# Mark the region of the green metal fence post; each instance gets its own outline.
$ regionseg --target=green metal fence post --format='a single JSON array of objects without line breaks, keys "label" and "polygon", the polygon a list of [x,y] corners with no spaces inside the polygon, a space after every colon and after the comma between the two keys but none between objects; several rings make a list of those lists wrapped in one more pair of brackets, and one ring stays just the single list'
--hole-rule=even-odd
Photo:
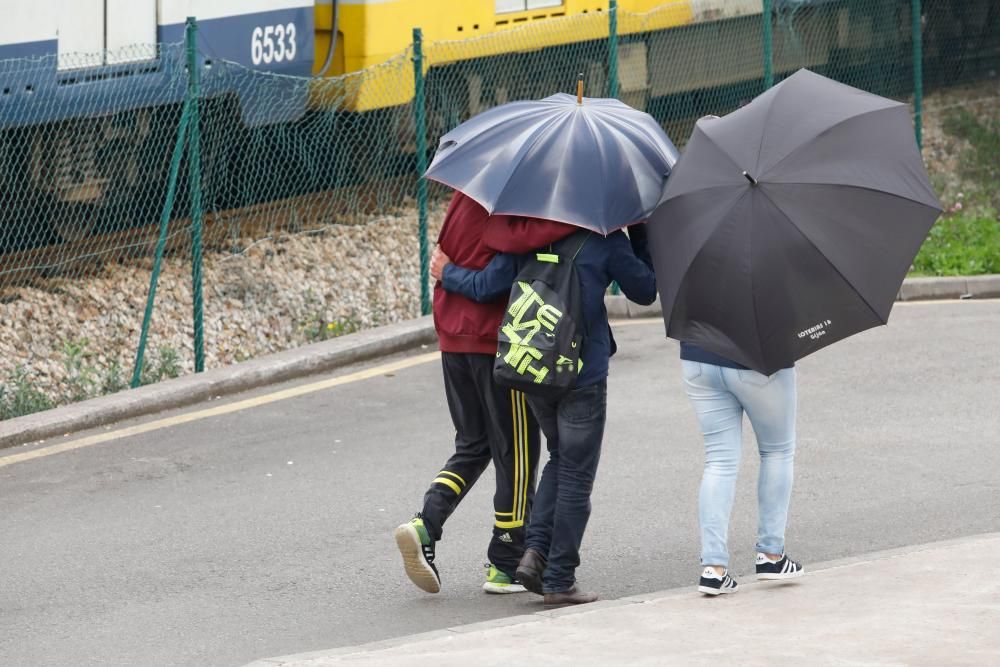
[{"label": "green metal fence post", "polygon": [[192,278],[194,345],[194,364],[196,373],[204,371],[204,336],[202,280],[202,239],[203,213],[202,209],[200,123],[199,101],[200,89],[200,68],[197,55],[197,21],[193,16],[186,19],[186,41],[188,76],[188,100],[190,112],[189,153],[189,182],[191,202]]},{"label": "green metal fence post", "polygon": [[772,28],[772,0],[763,0],[762,14],[763,28],[763,48],[764,84],[766,90],[773,86],[773,51]]},{"label": "green metal fence post", "polygon": [[160,271],[167,238],[170,217],[175,199],[179,168],[185,142],[189,116],[189,108],[186,101],[183,107],[169,169],[167,193],[161,215],[159,235],[154,255],[154,260],[145,310],[131,383],[131,388],[140,386],[144,355]]},{"label": "green metal fence post", "polygon": [[422,33],[420,28],[413,28],[413,56],[415,83],[414,107],[416,142],[417,194],[419,229],[420,276],[421,314],[428,315],[431,311],[429,284],[429,251],[427,233],[427,184],[423,176],[427,166],[426,159],[425,97],[422,49]]},{"label": "green metal fence post", "polygon": [[619,81],[618,80],[618,20],[617,13],[618,7],[617,0],[610,0],[609,7],[609,34],[608,79],[608,96],[611,98],[616,98],[618,94]]},{"label": "green metal fence post", "polygon": [[915,137],[918,148],[922,150],[922,107],[923,87],[922,64],[922,27],[921,4],[920,0],[912,0],[911,12],[912,18],[913,61],[914,83],[914,111]]}]

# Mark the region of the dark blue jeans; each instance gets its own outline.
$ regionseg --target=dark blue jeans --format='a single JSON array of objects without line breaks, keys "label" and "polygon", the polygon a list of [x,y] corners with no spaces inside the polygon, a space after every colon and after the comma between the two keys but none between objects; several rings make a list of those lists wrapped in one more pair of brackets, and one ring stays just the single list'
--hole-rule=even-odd
[{"label": "dark blue jeans", "polygon": [[572,588],[575,582],[575,571],[580,562],[579,551],[591,510],[590,497],[599,461],[606,419],[607,385],[603,378],[599,383],[572,390],[556,402],[529,396],[528,401],[546,438],[550,461],[545,465],[535,497],[535,502],[526,538],[526,547],[535,549],[548,558],[548,565],[543,577],[543,588],[546,593],[562,592]]}]

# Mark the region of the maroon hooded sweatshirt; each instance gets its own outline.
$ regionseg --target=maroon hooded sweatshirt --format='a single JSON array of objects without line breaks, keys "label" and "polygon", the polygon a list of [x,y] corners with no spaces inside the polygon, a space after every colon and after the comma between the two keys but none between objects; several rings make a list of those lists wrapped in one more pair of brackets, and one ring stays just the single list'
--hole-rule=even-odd
[{"label": "maroon hooded sweatshirt", "polygon": [[[573,226],[543,219],[501,215],[490,216],[481,204],[457,191],[450,202],[438,240],[443,251],[456,265],[473,270],[483,270],[497,252],[522,254],[564,238],[579,228]],[[497,334],[507,302],[505,298],[495,302],[482,304],[444,290],[439,281],[435,286],[433,305],[434,321],[441,351],[453,353],[467,353],[496,354]]]}]

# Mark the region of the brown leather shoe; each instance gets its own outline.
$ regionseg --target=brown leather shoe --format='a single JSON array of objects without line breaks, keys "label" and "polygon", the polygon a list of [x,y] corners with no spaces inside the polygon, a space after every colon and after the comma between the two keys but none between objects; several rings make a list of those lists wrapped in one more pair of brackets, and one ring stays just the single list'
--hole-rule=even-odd
[{"label": "brown leather shoe", "polygon": [[544,606],[547,608],[556,608],[565,606],[591,603],[598,600],[598,594],[590,592],[582,592],[578,591],[575,585],[570,590],[554,593],[544,593]]},{"label": "brown leather shoe", "polygon": [[538,595],[543,595],[542,575],[547,565],[547,560],[538,550],[528,548],[524,553],[516,570],[516,579],[520,583],[529,591]]}]

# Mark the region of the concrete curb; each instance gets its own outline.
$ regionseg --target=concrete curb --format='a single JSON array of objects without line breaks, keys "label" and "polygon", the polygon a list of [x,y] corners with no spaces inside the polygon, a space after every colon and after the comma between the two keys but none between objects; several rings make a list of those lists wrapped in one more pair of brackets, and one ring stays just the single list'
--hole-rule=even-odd
[{"label": "concrete curb", "polygon": [[0,448],[17,446],[52,437],[197,403],[211,398],[238,393],[262,386],[324,372],[346,365],[399,352],[437,341],[432,319],[428,316],[273,354],[231,366],[186,376],[21,417],[0,422]]},{"label": "concrete curb", "polygon": [[[483,630],[489,630],[529,623],[547,622],[553,619],[584,613],[590,613],[611,608],[662,601],[667,599],[693,595],[693,586],[597,602],[587,605],[501,618],[493,620],[357,645],[342,647],[325,651],[317,651],[260,659],[248,664],[243,667],[279,667],[287,664],[322,658],[367,653]],[[988,533],[947,540],[879,551],[867,554],[827,561],[807,566],[809,574],[866,564],[881,560],[900,557],[920,552],[976,543],[980,541],[1000,537],[1000,533]],[[740,584],[741,590],[768,586],[774,583],[753,581]]]},{"label": "concrete curb", "polygon": [[925,278],[911,278],[904,281],[898,299],[904,301],[931,299],[958,298],[962,299],[975,298],[995,298],[1000,297],[1000,275],[981,275],[981,276]]},{"label": "concrete curb", "polygon": [[[262,357],[243,363],[155,384],[0,422],[0,448],[17,446],[48,438],[197,403],[210,398],[234,394],[267,385],[324,372],[353,363],[391,354],[436,341],[432,318],[428,316]],[[911,278],[904,281],[898,299],[904,301],[939,299],[1000,298],[1000,274],[970,277],[940,278]],[[651,306],[640,306],[620,295],[605,297],[610,319],[649,318],[663,315],[658,298]]]},{"label": "concrete curb", "polygon": [[[982,275],[984,276],[955,277],[909,278],[905,280],[897,297],[897,301],[912,301],[946,299],[1000,298],[1000,275]],[[640,306],[630,302],[622,295],[606,297],[606,304],[609,316],[613,319],[652,317],[662,316],[662,309],[658,298],[651,306]]]}]

